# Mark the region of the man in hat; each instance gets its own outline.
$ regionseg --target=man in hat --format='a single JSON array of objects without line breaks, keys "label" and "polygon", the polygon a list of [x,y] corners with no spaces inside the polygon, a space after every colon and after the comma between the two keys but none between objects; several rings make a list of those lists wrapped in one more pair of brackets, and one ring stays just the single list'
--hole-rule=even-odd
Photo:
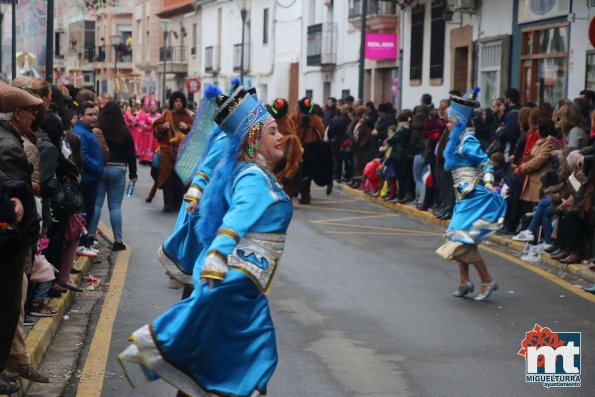
[{"label": "man in hat", "polygon": [[[47,382],[48,378],[33,369],[24,344],[24,333],[23,326],[27,279],[23,274],[32,271],[32,249],[39,236],[39,220],[31,188],[31,177],[32,167],[28,160],[24,150],[22,136],[30,131],[37,112],[36,106],[42,103],[42,100],[18,88],[7,87],[0,90],[0,172],[3,185],[12,185],[12,189],[8,191],[15,208],[15,224],[11,225],[18,237],[0,244],[0,301],[3,307],[0,314],[0,370],[9,369],[14,373],[9,375],[11,381],[21,376],[39,382]],[[0,389],[14,390],[12,386],[1,381]],[[6,361],[10,350],[10,362]]]}]

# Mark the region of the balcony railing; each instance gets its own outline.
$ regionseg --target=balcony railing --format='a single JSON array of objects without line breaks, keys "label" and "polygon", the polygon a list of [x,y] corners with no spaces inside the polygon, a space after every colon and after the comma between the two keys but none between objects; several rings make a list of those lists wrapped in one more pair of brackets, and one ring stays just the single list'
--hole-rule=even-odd
[{"label": "balcony railing", "polygon": [[[242,44],[235,44],[233,50],[233,68],[234,72],[239,72],[242,66],[241,63],[241,58]],[[248,72],[250,68],[250,44],[244,42],[244,59],[243,68],[244,73]]]},{"label": "balcony railing", "polygon": [[322,23],[308,26],[307,45],[307,66],[327,66],[336,64],[336,52],[337,30],[337,23]]},{"label": "balcony railing", "polygon": [[205,59],[204,57],[205,72],[213,73],[217,73],[220,69],[219,48],[218,46],[209,46],[205,48]]},{"label": "balcony railing", "polygon": [[161,63],[165,60],[168,62],[180,62],[182,63],[187,61],[186,50],[186,46],[170,46],[166,48],[160,47],[160,57],[159,59]]},{"label": "balcony railing", "polygon": [[[368,0],[367,5],[367,15],[396,15],[397,11],[397,1],[393,0]],[[362,8],[363,0],[352,0],[351,5],[349,9],[349,19],[362,17]]]}]

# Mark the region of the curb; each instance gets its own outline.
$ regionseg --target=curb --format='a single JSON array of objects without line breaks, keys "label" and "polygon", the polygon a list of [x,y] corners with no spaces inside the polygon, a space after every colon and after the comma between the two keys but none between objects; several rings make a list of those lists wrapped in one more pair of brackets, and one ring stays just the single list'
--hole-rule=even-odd
[{"label": "curb", "polygon": [[[30,356],[31,363],[34,368],[39,368],[55,334],[57,333],[63,320],[63,316],[67,313],[71,306],[74,298],[74,292],[69,290],[58,298],[50,298],[51,306],[57,310],[57,314],[52,317],[40,317],[28,332],[25,341],[26,345],[26,349]],[[74,267],[83,272],[79,274],[73,274],[72,278],[75,283],[80,285],[84,276],[88,271],[91,265],[91,261],[86,257],[77,257]],[[29,387],[32,382],[24,378],[19,378],[17,384],[21,387],[18,396],[25,396]]]},{"label": "curb", "polygon": [[[431,223],[447,227],[450,222],[438,219],[431,213],[427,211],[422,211],[412,206],[395,203],[371,196],[359,190],[354,189],[344,185],[341,185],[343,192],[353,195],[392,210],[406,214],[419,219],[422,219]],[[550,254],[544,253],[541,256],[541,262],[560,270],[567,272],[590,282],[595,283],[595,271],[590,270],[588,265],[582,264],[563,264],[551,258]],[[525,245],[523,242],[514,241],[509,238],[497,235],[490,235],[487,240],[498,245],[509,249],[516,252],[520,255]]]}]

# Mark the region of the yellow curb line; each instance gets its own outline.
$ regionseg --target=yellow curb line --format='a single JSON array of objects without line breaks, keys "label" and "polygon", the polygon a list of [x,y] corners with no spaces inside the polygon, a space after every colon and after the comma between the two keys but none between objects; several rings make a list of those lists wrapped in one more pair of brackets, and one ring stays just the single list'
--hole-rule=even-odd
[{"label": "yellow curb line", "polygon": [[[81,375],[77,390],[77,396],[84,397],[101,396],[104,381],[106,365],[109,353],[109,349],[114,323],[117,316],[122,294],[125,286],[125,281],[129,263],[130,255],[130,246],[128,249],[118,252],[116,260],[110,280],[109,288],[106,294],[105,300],[95,329],[94,334]],[[105,227],[102,230],[105,236],[114,240],[110,230]]]},{"label": "yellow curb line", "polygon": [[[377,197],[372,197],[361,191],[345,186],[341,186],[345,193],[351,194],[369,201],[397,211],[402,212],[417,218],[421,218],[432,223],[447,226],[449,222],[435,218],[432,214],[425,211],[421,211],[409,206],[385,201]],[[562,264],[550,258],[550,254],[542,254],[542,261],[551,266],[562,270],[572,274],[590,282],[595,282],[595,272],[588,269],[588,266],[581,264],[572,264],[568,265]],[[525,244],[521,242],[513,241],[504,237],[496,235],[490,235],[487,240],[520,253],[523,249]],[[534,267],[527,267],[533,271]],[[590,293],[583,292],[585,295]],[[509,258],[513,258],[509,254]],[[524,264],[525,262],[518,260]]]},{"label": "yellow curb line", "polygon": [[571,292],[576,294],[585,299],[595,303],[595,295],[584,291],[579,288],[574,286],[567,281],[559,278],[559,277],[536,266],[527,263],[510,255],[490,247],[479,245],[481,249],[491,253],[523,267],[533,272],[538,274],[554,283]]}]

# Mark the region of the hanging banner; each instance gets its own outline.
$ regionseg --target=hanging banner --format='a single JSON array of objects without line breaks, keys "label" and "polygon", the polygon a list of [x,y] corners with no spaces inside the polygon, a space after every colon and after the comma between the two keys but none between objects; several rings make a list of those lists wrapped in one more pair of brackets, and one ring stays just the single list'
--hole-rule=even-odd
[{"label": "hanging banner", "polygon": [[398,45],[397,34],[386,34],[366,33],[365,40],[365,58],[375,60],[395,60],[397,56],[397,49]]}]

